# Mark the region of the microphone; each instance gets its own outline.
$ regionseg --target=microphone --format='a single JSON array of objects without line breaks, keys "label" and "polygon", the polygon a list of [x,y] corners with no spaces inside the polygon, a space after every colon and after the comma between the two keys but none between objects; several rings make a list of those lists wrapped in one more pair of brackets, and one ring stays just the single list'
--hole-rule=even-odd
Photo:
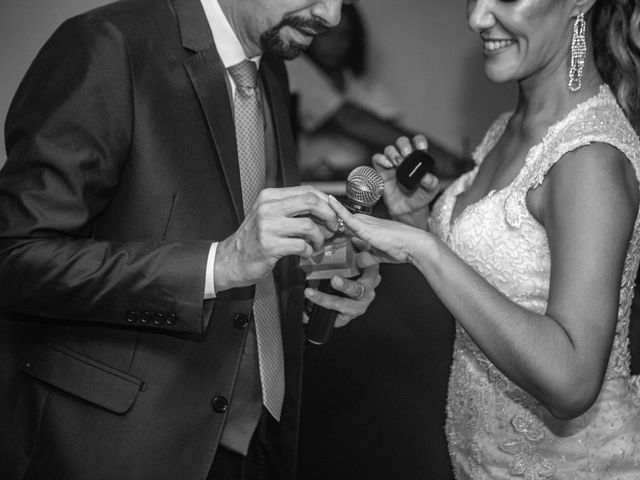
[{"label": "microphone", "polygon": [[[384,187],[384,181],[376,170],[367,166],[362,166],[354,169],[349,175],[346,182],[346,200],[342,203],[350,212],[370,215],[374,204],[381,198]],[[310,344],[321,345],[327,343],[333,330],[337,312],[314,304],[311,311],[307,328],[307,339]],[[330,285],[330,278],[326,278],[320,281],[318,291],[342,297],[343,293],[336,290]]]},{"label": "microphone", "polygon": [[435,162],[433,158],[423,150],[415,150],[405,158],[396,171],[396,181],[406,189],[410,191],[414,190],[418,185],[423,177],[427,173],[433,173],[435,168]]}]

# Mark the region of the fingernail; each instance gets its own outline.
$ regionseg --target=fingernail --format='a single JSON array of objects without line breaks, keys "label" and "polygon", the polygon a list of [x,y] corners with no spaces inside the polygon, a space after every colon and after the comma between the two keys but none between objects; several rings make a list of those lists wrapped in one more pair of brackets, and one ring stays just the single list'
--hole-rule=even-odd
[{"label": "fingernail", "polygon": [[314,296],[315,295],[315,291],[314,290],[310,288],[306,288],[304,291],[306,297],[309,298]]},{"label": "fingernail", "polygon": [[342,287],[344,283],[343,279],[339,277],[337,277],[334,283],[338,287]]}]

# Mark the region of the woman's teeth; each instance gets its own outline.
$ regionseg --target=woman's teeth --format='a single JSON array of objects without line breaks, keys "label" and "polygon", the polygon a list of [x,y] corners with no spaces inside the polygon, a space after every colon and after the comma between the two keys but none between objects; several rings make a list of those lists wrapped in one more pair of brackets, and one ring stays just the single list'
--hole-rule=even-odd
[{"label": "woman's teeth", "polygon": [[508,47],[516,42],[513,40],[488,40],[484,42],[484,49],[488,51],[496,51]]}]

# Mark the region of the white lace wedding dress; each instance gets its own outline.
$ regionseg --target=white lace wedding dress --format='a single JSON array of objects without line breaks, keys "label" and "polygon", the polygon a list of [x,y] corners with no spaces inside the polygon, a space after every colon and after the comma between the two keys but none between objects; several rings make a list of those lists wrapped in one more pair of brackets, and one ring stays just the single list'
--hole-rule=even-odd
[{"label": "white lace wedding dress", "polygon": [[[482,353],[461,327],[457,326],[449,388],[446,430],[450,454],[457,479],[543,479],[640,480],[640,403],[638,397],[638,378],[630,376],[628,338],[630,310],[640,251],[640,222],[637,218],[626,257],[619,300],[617,327],[603,387],[597,401],[586,413],[571,421],[562,421],[555,418],[537,401],[506,378]],[[550,276],[550,259],[548,241],[544,228],[530,215],[525,203],[526,192],[540,184],[551,167],[567,152],[591,142],[603,142],[614,146],[626,155],[640,179],[640,142],[607,86],[602,86],[598,94],[577,107],[565,118],[550,128],[541,143],[530,149],[522,169],[510,185],[470,205],[451,223],[451,215],[457,196],[473,182],[480,163],[502,135],[510,114],[503,114],[489,130],[474,154],[476,168],[462,176],[447,189],[435,205],[429,224],[430,231],[438,236],[458,255],[512,301],[534,312],[544,313],[547,306]]]}]

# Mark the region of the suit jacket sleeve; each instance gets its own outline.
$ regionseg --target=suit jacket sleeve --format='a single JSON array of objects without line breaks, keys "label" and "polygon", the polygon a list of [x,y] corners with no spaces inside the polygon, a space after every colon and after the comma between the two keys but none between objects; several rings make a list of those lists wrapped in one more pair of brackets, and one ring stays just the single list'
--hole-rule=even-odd
[{"label": "suit jacket sleeve", "polygon": [[95,226],[117,191],[124,166],[129,159],[135,106],[132,96],[130,60],[126,42],[112,24],[95,17],[85,16],[67,21],[42,49],[19,88],[8,115],[5,129],[8,158],[0,177],[0,310],[21,316],[62,321],[102,322],[127,325],[127,315],[140,311],[163,312],[172,319],[172,329],[200,333],[208,326],[203,304],[206,260],[210,241],[164,241],[160,238],[113,241],[97,240],[93,235]]}]

